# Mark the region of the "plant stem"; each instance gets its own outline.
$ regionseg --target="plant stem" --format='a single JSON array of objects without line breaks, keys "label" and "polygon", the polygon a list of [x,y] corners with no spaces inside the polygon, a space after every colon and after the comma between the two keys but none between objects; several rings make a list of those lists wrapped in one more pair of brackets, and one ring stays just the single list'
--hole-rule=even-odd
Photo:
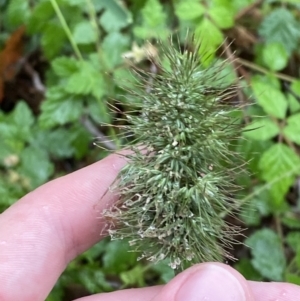
[{"label": "plant stem", "polygon": [[271,74],[278,78],[288,82],[292,82],[296,80],[297,79],[293,77],[285,74],[279,73],[273,73],[266,69],[262,67],[252,63],[246,60],[240,58],[236,58],[236,62],[251,69],[259,72],[265,74]]},{"label": "plant stem", "polygon": [[99,60],[105,71],[108,71],[106,66],[105,61],[103,58],[101,46],[101,39],[100,41],[101,32],[97,22],[97,16],[95,8],[93,2],[90,0],[86,0],[86,1],[88,8],[88,12],[90,21],[95,31],[96,35],[96,45],[97,51],[99,58]]},{"label": "plant stem", "polygon": [[80,60],[83,60],[81,53],[75,41],[68,25],[56,1],[57,0],[50,0],[54,10],[55,10],[56,13],[58,18],[59,19],[66,34],[69,40],[76,55]]}]

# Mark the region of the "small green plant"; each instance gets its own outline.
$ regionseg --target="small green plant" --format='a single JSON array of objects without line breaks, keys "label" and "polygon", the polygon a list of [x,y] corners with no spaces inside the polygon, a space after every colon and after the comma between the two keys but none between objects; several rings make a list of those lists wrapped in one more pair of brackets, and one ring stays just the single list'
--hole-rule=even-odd
[{"label": "small green plant", "polygon": [[[131,148],[132,153],[126,156],[129,164],[120,172],[114,188],[120,195],[119,202],[103,214],[113,222],[109,231],[112,239],[128,238],[133,249],[143,252],[141,257],[156,262],[168,257],[172,268],[184,267],[195,262],[212,261],[221,261],[223,256],[230,257],[226,249],[232,242],[237,229],[224,221],[220,216],[222,212],[231,213],[236,204],[230,195],[236,188],[232,181],[239,170],[237,156],[231,150],[231,146],[240,133],[240,125],[234,117],[234,111],[240,110],[230,102],[236,91],[235,85],[229,85],[221,75],[225,63],[217,63],[205,69],[201,62],[204,58],[199,55],[200,45],[192,46],[189,41],[182,52],[177,49],[172,41],[166,44],[160,43],[162,58],[156,64],[161,72],[157,74],[142,74],[141,79],[145,85],[140,85],[131,92],[137,110],[143,113],[139,115],[126,114],[129,123],[128,130],[133,133],[137,139]],[[150,93],[145,91],[145,86],[150,84]],[[136,99],[141,101],[136,104]]]}]

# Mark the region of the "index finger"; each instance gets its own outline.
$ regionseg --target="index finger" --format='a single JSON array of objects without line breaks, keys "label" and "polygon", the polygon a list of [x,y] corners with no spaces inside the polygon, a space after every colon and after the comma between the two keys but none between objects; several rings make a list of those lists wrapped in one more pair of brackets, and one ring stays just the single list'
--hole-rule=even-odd
[{"label": "index finger", "polygon": [[68,175],[52,181],[31,192],[0,215],[0,300],[12,301],[19,300],[44,300],[54,285],[59,276],[65,268],[68,262],[100,240],[100,234],[103,229],[104,223],[99,219],[101,212],[116,198],[111,192],[106,193],[120,170],[127,163],[121,155],[114,154],[92,165]]}]

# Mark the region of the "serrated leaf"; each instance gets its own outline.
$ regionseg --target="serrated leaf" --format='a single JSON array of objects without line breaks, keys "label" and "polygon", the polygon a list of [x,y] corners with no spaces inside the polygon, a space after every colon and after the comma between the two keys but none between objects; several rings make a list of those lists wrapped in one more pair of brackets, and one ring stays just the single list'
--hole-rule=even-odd
[{"label": "serrated leaf", "polygon": [[103,53],[109,69],[113,69],[116,65],[121,64],[123,60],[122,55],[126,50],[128,50],[130,44],[130,40],[129,37],[118,32],[113,32],[106,35],[106,36],[103,41],[102,44]]},{"label": "serrated leaf", "polygon": [[54,172],[54,166],[49,160],[47,153],[41,149],[29,146],[22,152],[20,156],[21,160],[21,164],[18,170],[21,174],[27,178],[32,189],[42,184],[49,179],[50,175]]},{"label": "serrated leaf", "polygon": [[25,102],[21,101],[17,103],[17,104],[13,111],[0,123],[0,137],[1,141],[5,144],[8,149],[14,150],[14,152],[18,152],[22,150],[24,146],[24,144],[28,139],[31,135],[31,128],[35,120],[33,114],[28,106]]},{"label": "serrated leaf", "polygon": [[167,16],[163,9],[163,7],[158,0],[148,0],[145,5],[141,11],[142,17],[142,26],[138,26],[134,28],[134,34],[138,37],[143,39],[147,39],[155,37],[159,37],[162,40],[168,36],[168,31],[166,25]]},{"label": "serrated leaf", "polygon": [[77,23],[73,31],[73,35],[74,41],[78,44],[86,44],[95,43],[95,42],[97,38],[97,34],[94,27],[92,25],[90,21],[84,21]]},{"label": "serrated leaf", "polygon": [[69,57],[59,57],[53,60],[52,59],[51,65],[54,72],[57,75],[65,78],[70,76],[76,72],[78,71],[78,62],[75,58]]},{"label": "serrated leaf", "polygon": [[295,174],[299,173],[300,169],[300,159],[295,152],[287,146],[281,143],[277,143],[264,152],[261,157],[259,163],[259,167],[261,170],[261,176],[265,181],[270,182],[278,180],[271,185],[270,190],[272,195],[274,199],[274,206],[278,206],[284,201],[284,197],[294,180]]},{"label": "serrated leaf", "polygon": [[253,80],[252,78],[251,84],[257,103],[261,105],[265,112],[275,117],[282,119],[285,117],[288,105],[288,104],[287,100],[285,96],[282,92],[267,84],[260,81],[258,81],[254,78]]},{"label": "serrated leaf", "polygon": [[41,106],[41,113],[39,117],[39,122],[42,128],[50,128],[58,125],[62,125],[73,121],[78,120],[83,112],[83,105],[81,101],[73,96],[68,95],[64,92],[63,87],[54,87],[47,90],[46,97]]},{"label": "serrated leaf", "polygon": [[96,69],[91,62],[87,61],[82,61],[79,65],[79,71],[71,75],[68,80],[65,87],[65,91],[71,94],[89,95],[90,94],[99,99],[102,97],[105,91],[103,77],[101,71]]},{"label": "serrated leaf", "polygon": [[205,10],[204,6],[197,0],[182,0],[180,1],[175,3],[175,13],[180,20],[192,20],[200,17],[204,14]]},{"label": "serrated leaf", "polygon": [[289,58],[288,54],[285,48],[282,44],[276,43],[270,43],[263,47],[263,49],[262,54],[265,65],[273,71],[277,71],[282,69],[285,68],[288,62]]},{"label": "serrated leaf", "polygon": [[105,11],[101,16],[99,20],[101,25],[106,31],[107,32],[118,31],[123,28],[131,24],[133,20],[131,12],[129,11],[120,3],[114,0],[107,2]]},{"label": "serrated leaf", "polygon": [[283,132],[286,137],[290,140],[300,145],[300,113],[290,116],[287,120],[287,125],[284,127]]},{"label": "serrated leaf", "polygon": [[274,137],[279,134],[279,129],[278,127],[271,119],[267,118],[262,118],[255,120],[245,127],[244,130],[243,135],[248,138],[255,140],[259,140],[263,141],[268,140]]},{"label": "serrated leaf", "polygon": [[30,129],[34,122],[34,118],[33,114],[31,110],[28,106],[24,101],[19,101],[21,102],[18,102],[11,116],[13,120],[14,124],[15,124],[21,128],[26,128]]},{"label": "serrated leaf", "polygon": [[293,15],[288,9],[284,8],[278,8],[273,10],[269,15],[265,17],[259,28],[259,34],[265,39],[266,43],[274,43],[272,42],[278,43],[284,46],[288,54],[289,54],[296,49],[300,39],[299,22],[298,23]]},{"label": "serrated leaf", "polygon": [[40,129],[35,134],[31,139],[30,143],[32,146],[40,148],[46,151],[55,158],[66,158],[71,157],[74,153],[74,148],[72,145],[73,140],[69,129],[61,128],[56,129],[52,129],[51,131],[44,131]]},{"label": "serrated leaf", "polygon": [[260,272],[261,275],[271,280],[279,281],[283,279],[283,273],[285,269],[286,265],[285,255],[282,248],[281,242],[279,237],[276,233],[269,229],[263,229],[256,232],[248,238],[245,242],[251,249],[251,253],[253,257],[251,262],[255,269]]}]

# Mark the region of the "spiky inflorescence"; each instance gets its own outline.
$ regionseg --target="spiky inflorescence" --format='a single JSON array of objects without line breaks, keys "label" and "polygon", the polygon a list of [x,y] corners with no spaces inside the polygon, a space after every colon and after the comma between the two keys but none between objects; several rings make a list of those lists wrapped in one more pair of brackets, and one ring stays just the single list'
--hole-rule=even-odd
[{"label": "spiky inflorescence", "polygon": [[120,173],[113,188],[120,196],[118,203],[103,213],[111,223],[109,232],[113,240],[127,238],[133,249],[143,252],[141,257],[155,262],[168,257],[172,268],[183,267],[196,262],[211,261],[220,261],[224,257],[230,257],[226,250],[232,242],[232,236],[236,229],[224,221],[219,215],[223,212],[231,212],[235,204],[230,195],[232,188],[232,177],[236,172],[235,154],[230,151],[231,144],[240,135],[239,127],[233,120],[232,111],[237,109],[227,102],[235,93],[235,87],[220,86],[220,72],[224,66],[212,66],[207,69],[202,67],[198,49],[179,51],[170,42],[167,46],[161,45],[162,60],[158,64],[160,72],[155,75],[148,73],[145,81],[151,79],[151,93],[146,93],[144,85],[137,86],[131,93],[134,99],[140,98],[140,115],[127,115],[130,130],[137,138],[137,143],[131,147],[132,153],[127,155],[128,163]]}]

